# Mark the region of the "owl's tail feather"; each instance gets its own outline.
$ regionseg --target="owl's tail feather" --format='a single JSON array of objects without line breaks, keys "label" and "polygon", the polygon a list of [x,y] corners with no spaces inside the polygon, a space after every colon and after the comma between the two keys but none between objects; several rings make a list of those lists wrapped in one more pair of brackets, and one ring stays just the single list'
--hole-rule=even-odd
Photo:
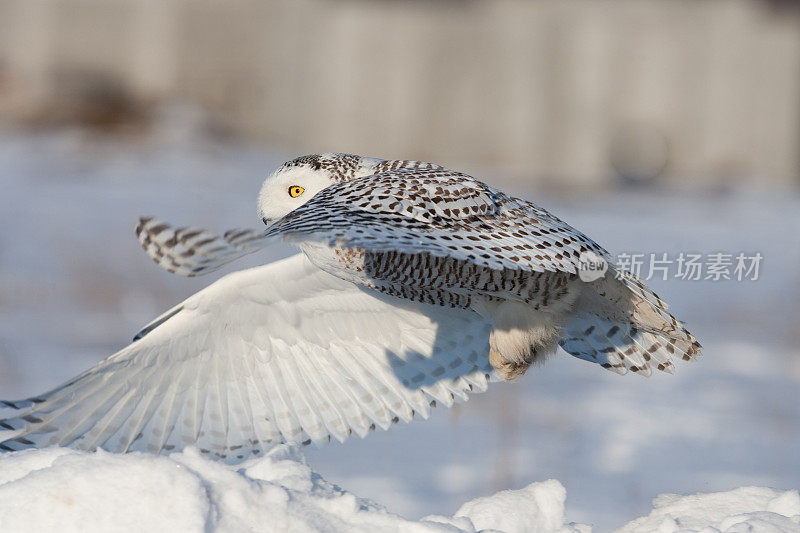
[{"label": "owl's tail feather", "polygon": [[669,306],[634,275],[617,270],[613,265],[607,277],[587,284],[577,308],[582,310],[563,328],[559,345],[571,355],[596,363],[619,374],[625,374],[628,370],[641,375],[650,376],[653,368],[674,374],[673,358],[692,362],[701,354],[701,346],[695,337],[668,310]]},{"label": "owl's tail feather", "polygon": [[640,329],[633,324],[610,321],[590,313],[583,312],[578,314],[562,331],[562,336],[559,343],[562,348],[573,356],[598,364],[618,374],[625,374],[629,371],[645,376],[651,376],[652,367],[665,372],[674,373],[673,359],[694,360],[699,354],[700,346],[691,334],[686,330],[687,339],[677,339]]}]

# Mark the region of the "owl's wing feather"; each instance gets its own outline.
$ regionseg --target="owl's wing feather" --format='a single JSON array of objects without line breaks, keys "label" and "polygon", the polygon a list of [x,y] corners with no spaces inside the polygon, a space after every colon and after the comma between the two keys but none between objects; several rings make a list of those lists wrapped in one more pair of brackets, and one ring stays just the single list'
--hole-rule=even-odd
[{"label": "owl's wing feather", "polygon": [[321,241],[335,246],[356,247],[375,252],[388,251],[423,253],[462,260],[495,270],[514,269],[576,273],[581,253],[590,251],[609,260],[608,252],[580,232],[533,203],[509,196],[464,174],[441,168],[401,168],[330,185],[266,230],[231,230],[220,236],[195,228],[173,228],[157,219],[141,218],[136,234],[147,253],[163,268],[182,275],[195,276],[211,272],[232,261],[264,247],[275,236],[290,242]]},{"label": "owl's wing feather", "polygon": [[160,266],[170,272],[189,277],[210,273],[239,258],[263,248],[267,243],[263,230],[243,229],[230,230],[219,236],[203,229],[186,227],[174,228],[163,222],[151,217],[141,217],[136,227],[137,238],[149,256]]},{"label": "owl's wing feather", "polygon": [[71,381],[43,395],[23,401],[0,403],[12,415],[0,421],[0,431],[7,430],[0,449],[10,450],[59,444],[84,449],[100,447],[117,452],[133,451],[164,452],[195,444],[204,452],[234,463],[282,442],[320,443],[331,439],[343,440],[352,432],[362,436],[375,427],[386,428],[398,420],[407,421],[417,415],[427,417],[432,403],[448,405],[465,399],[468,391],[485,391],[491,368],[487,360],[489,325],[473,312],[407,302],[361,288],[316,269],[302,254],[277,263],[228,275],[180,304],[143,329],[132,344]]},{"label": "owl's wing feather", "polygon": [[468,176],[447,170],[406,170],[373,175],[331,185],[271,226],[264,237],[281,236],[289,242],[322,241],[332,246],[355,247],[375,252],[392,251],[407,253],[423,253],[462,260],[495,270],[512,269],[577,273],[581,252],[590,251],[607,258],[609,253],[586,236],[533,203],[511,197]]}]

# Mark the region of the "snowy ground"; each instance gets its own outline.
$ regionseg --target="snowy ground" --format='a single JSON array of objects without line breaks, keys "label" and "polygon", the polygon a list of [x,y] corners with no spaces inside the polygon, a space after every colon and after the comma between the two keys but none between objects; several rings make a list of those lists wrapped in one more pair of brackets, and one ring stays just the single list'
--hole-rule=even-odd
[{"label": "snowy ground", "polygon": [[[762,252],[761,278],[756,282],[655,280],[650,283],[704,344],[704,358],[697,364],[679,364],[676,375],[620,376],[562,354],[513,385],[501,384],[450,411],[436,410],[431,419],[320,449],[304,450],[310,467],[334,484],[375,500],[407,519],[456,513],[462,502],[506,489],[522,489],[539,480],[558,479],[567,490],[565,517],[607,532],[651,511],[651,500],[661,493],[717,492],[754,485],[784,490],[800,487],[800,405],[796,400],[800,375],[800,241],[800,197],[742,190],[723,194],[658,191],[609,192],[600,196],[563,198],[541,194],[520,182],[505,187],[543,204],[615,252]],[[143,254],[132,233],[137,216],[150,213],[170,222],[220,229],[258,225],[254,197],[265,174],[290,154],[274,154],[195,138],[185,129],[168,126],[152,138],[122,143],[71,132],[39,134],[8,131],[0,134],[0,376],[0,397],[13,399],[42,391],[68,378],[125,345],[137,328],[172,304],[210,282],[211,278],[181,279],[160,270]],[[199,475],[191,465],[201,460],[190,453],[171,459],[195,475],[172,481],[162,460],[86,456],[49,452],[30,461],[47,464],[113,464],[122,469],[165,469],[163,483],[214,485],[205,478],[224,475],[210,465]],[[237,264],[240,268],[292,253],[289,248],[276,248]],[[0,477],[27,469],[1,458]],[[264,491],[262,474],[246,474],[257,481],[234,482]],[[660,498],[656,512],[684,501]],[[534,484],[528,491],[553,492],[555,485]],[[662,518],[658,515],[639,523],[642,532]],[[779,492],[761,492],[759,503],[779,496]],[[207,499],[192,505],[217,507]],[[760,503],[747,509],[766,510]]]},{"label": "snowy ground", "polygon": [[[79,452],[65,449],[51,449],[0,456],[0,525],[4,531],[184,531],[269,531],[454,533],[484,531],[556,533],[589,533],[592,527],[568,521],[565,511],[566,489],[556,480],[532,483],[522,489],[505,491],[464,503],[452,516],[430,515],[411,522],[366,499],[360,498],[323,479],[305,464],[294,448],[279,447],[264,458],[247,462],[236,471],[202,456],[194,448],[162,458],[140,454],[121,455]],[[760,487],[743,487],[729,492],[683,496],[665,494],[655,500],[650,514],[631,521],[619,530],[626,533],[714,531],[729,532],[795,532],[800,530],[800,496],[797,491],[782,491]]]}]

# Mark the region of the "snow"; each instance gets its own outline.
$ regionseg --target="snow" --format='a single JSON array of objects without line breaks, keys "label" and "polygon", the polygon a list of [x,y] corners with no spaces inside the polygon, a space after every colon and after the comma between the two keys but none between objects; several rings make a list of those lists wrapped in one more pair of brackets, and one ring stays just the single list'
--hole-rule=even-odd
[{"label": "snow", "polygon": [[[263,457],[233,468],[203,457],[193,447],[165,458],[143,454],[114,455],[101,451],[91,453],[55,448],[0,455],[0,530],[7,531],[215,531],[372,532],[468,532],[484,531],[560,533],[589,533],[591,526],[569,522],[565,514],[566,489],[556,480],[533,483],[519,490],[507,490],[463,504],[453,516],[431,515],[416,521],[407,520],[379,505],[333,485],[311,470],[296,449],[281,445]],[[627,533],[688,531],[751,531],[800,532],[800,499],[798,492],[746,486],[729,492],[685,496],[659,495],[650,514],[632,521],[618,531]]]},{"label": "snow", "polygon": [[329,483],[303,463],[294,449],[283,447],[274,450],[266,457],[233,469],[203,457],[193,448],[164,458],[140,454],[116,455],[103,452],[89,453],[56,449],[0,455],[0,529],[7,531],[39,530],[88,531],[140,530],[145,531],[343,531],[472,532],[482,529],[498,529],[504,531],[574,531],[564,523],[564,488],[556,481],[537,483],[518,491],[510,491],[465,504],[454,517],[430,516],[416,522],[408,521],[372,502],[355,496]]},{"label": "snow", "polygon": [[566,495],[566,489],[556,479],[543,482],[533,483],[523,489],[502,491],[489,497],[479,498],[463,504],[455,514],[456,517],[467,517],[476,530],[523,531],[589,531],[588,526],[574,524],[566,525],[564,514]]},{"label": "snow", "polygon": [[699,531],[713,527],[715,531],[728,532],[763,531],[763,532],[800,531],[800,496],[797,491],[781,491],[760,487],[742,487],[725,493],[697,494],[689,496],[682,496],[671,494],[661,495],[653,501],[654,509],[648,516],[634,520],[620,529],[618,533],[647,533],[655,531],[666,533],[681,531]]},{"label": "snow", "polygon": [[204,494],[204,481],[184,467],[168,459],[157,457],[127,457],[100,452],[89,455],[63,449],[50,449],[0,457],[0,528],[4,531],[113,531],[125,527],[153,531],[196,531],[202,528],[211,512],[211,504]]},{"label": "snow", "polygon": [[[764,255],[762,277],[757,282],[654,280],[649,282],[704,344],[704,357],[696,364],[677,364],[677,375],[618,376],[560,353],[513,384],[499,384],[451,410],[436,409],[429,420],[302,452],[313,471],[354,493],[376,499],[397,514],[416,521],[427,515],[456,516],[464,502],[471,500],[479,527],[486,527],[475,499],[508,489],[527,491],[524,497],[541,507],[545,492],[558,502],[554,489],[534,495],[537,480],[558,479],[568,494],[561,511],[542,510],[548,518],[563,513],[571,521],[593,525],[596,531],[611,531],[635,517],[661,512],[650,503],[659,493],[724,493],[741,486],[774,487],[777,496],[800,485],[800,403],[796,400],[800,379],[800,284],[796,283],[800,265],[800,196],[753,190],[710,192],[619,190],[584,197],[547,195],[520,181],[504,184],[485,171],[480,175],[512,192],[537,201],[615,252],[758,251]],[[169,128],[146,139],[121,140],[70,130],[51,132],[0,131],[0,295],[0,399],[18,399],[62,383],[125,345],[144,323],[223,274],[191,279],[179,278],[157,268],[141,250],[132,232],[139,215],[155,215],[169,222],[218,230],[258,225],[254,200],[265,174],[291,155],[193,136],[191,128]],[[30,467],[1,455],[0,480],[49,462],[91,461],[79,453],[47,451],[29,457]],[[245,268],[293,253],[288,248],[272,248],[231,266]],[[745,504],[707,525],[720,529],[729,516],[772,511]],[[164,458],[135,457],[130,461],[165,461],[176,470],[182,456]],[[129,461],[98,453],[97,460]],[[675,520],[689,511],[665,511]]]}]

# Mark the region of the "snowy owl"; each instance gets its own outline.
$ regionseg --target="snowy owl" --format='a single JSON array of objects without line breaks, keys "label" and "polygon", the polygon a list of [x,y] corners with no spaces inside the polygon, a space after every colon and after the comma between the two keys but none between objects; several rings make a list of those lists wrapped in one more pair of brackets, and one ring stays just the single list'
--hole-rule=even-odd
[{"label": "snowy owl", "polygon": [[[667,311],[668,306],[638,279],[615,266],[607,251],[577,230],[531,202],[508,195],[465,174],[425,162],[375,159],[339,153],[304,156],[285,163],[265,180],[257,202],[265,230],[232,230],[219,237],[203,230],[173,227],[148,217],[140,219],[137,237],[149,255],[166,270],[191,277],[212,271],[279,238],[298,245],[303,253],[269,265],[229,274],[144,326],[130,345],[79,376],[45,394],[21,401],[0,402],[8,417],[0,421],[0,450],[57,445],[122,452],[135,450],[160,453],[195,445],[204,453],[232,463],[254,456],[279,443],[317,443],[337,439],[429,415],[430,407],[466,400],[468,392],[484,391],[493,376],[510,381],[562,347],[567,353],[619,373],[650,374],[652,368],[673,373],[673,359],[693,360],[701,353],[697,340]],[[582,255],[603,261],[606,275],[582,276]]]}]

